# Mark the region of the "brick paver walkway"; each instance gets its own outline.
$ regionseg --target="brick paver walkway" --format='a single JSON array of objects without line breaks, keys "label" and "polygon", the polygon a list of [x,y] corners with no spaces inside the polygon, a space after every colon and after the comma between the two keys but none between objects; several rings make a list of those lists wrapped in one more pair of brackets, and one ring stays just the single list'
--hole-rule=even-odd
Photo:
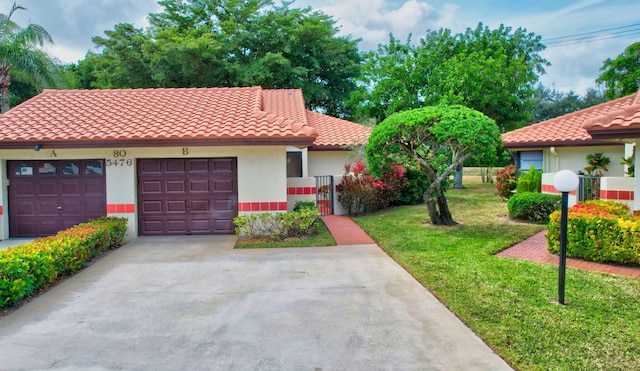
[{"label": "brick paver walkway", "polygon": [[[546,240],[545,235],[546,231],[542,231],[527,239],[497,254],[496,256],[516,258],[558,265],[559,263],[559,257],[555,255],[548,253],[546,249]],[[614,274],[628,276],[636,278],[640,278],[640,268],[604,264],[568,258],[567,263],[568,267],[592,271],[597,271]]]},{"label": "brick paver walkway", "polygon": [[369,236],[354,222],[348,216],[330,215],[322,216],[322,219],[336,241],[337,245],[375,244],[375,241]]}]

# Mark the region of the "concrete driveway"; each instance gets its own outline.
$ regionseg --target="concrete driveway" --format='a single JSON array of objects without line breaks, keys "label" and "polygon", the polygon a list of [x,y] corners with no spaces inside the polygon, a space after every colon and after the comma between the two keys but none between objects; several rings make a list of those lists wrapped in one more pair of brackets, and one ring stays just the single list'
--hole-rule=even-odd
[{"label": "concrete driveway", "polygon": [[235,237],[183,237],[140,238],[103,257],[91,266],[14,312],[0,320],[0,370],[46,369],[85,370],[89,369],[168,370],[509,370],[509,366],[376,245],[364,245],[295,249],[232,250]]}]

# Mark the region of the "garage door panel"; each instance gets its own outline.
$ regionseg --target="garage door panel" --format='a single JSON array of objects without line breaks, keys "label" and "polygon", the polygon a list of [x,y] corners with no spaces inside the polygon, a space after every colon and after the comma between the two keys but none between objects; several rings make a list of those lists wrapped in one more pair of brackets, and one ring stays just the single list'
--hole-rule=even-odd
[{"label": "garage door panel", "polygon": [[185,200],[167,200],[166,203],[166,211],[168,214],[177,213],[185,214],[187,210],[187,201]]},{"label": "garage door panel", "polygon": [[36,203],[31,200],[15,200],[12,204],[11,210],[14,215],[18,217],[33,217],[37,215],[36,210]]},{"label": "garage door panel", "polygon": [[167,220],[166,225],[166,231],[170,234],[186,234],[188,233],[187,226],[187,221],[183,219],[178,219],[180,220]]},{"label": "garage door panel", "polygon": [[82,192],[84,196],[97,196],[101,197],[106,194],[106,190],[105,183],[100,179],[86,179],[84,183]]},{"label": "garage door panel", "polygon": [[159,180],[146,180],[142,182],[141,181],[142,192],[146,194],[151,194],[155,193],[158,194],[162,193],[162,182]]},{"label": "garage door panel", "polygon": [[[138,171],[138,202],[141,206],[139,215],[140,235],[171,234],[194,234],[233,233],[234,229],[231,221],[237,214],[237,182],[236,159],[149,159],[144,162],[156,162],[154,166],[146,164],[148,168],[162,169],[162,174],[154,174]],[[149,182],[158,182],[164,186],[149,187]],[[220,216],[224,217],[222,221],[217,220]],[[139,169],[143,167],[140,161]],[[224,210],[217,210],[221,206]],[[218,200],[223,201],[217,205]]]},{"label": "garage door panel", "polygon": [[158,175],[162,173],[162,164],[157,162],[158,161],[150,160],[139,160],[138,163],[138,173],[141,174],[156,174]]},{"label": "garage door panel", "polygon": [[190,203],[191,208],[191,212],[200,212],[209,213],[211,209],[211,204],[210,200],[206,199],[204,200],[192,200]]},{"label": "garage door panel", "polygon": [[186,185],[186,180],[167,180],[166,183],[166,192],[169,193],[186,193],[187,186]]},{"label": "garage door panel", "polygon": [[106,184],[104,174],[103,160],[49,160],[45,161],[8,161],[7,165],[10,182],[9,193],[9,217],[10,237],[40,237],[54,234],[61,230],[101,216],[106,215]]},{"label": "garage door panel", "polygon": [[163,207],[163,202],[159,200],[151,200],[147,201],[144,201],[139,203],[140,205],[140,209],[141,213],[145,214],[162,213],[164,212]]},{"label": "garage door panel", "polygon": [[192,159],[194,160],[189,160],[189,173],[192,174],[197,174],[208,175],[210,172],[209,163],[210,165],[210,160],[206,159]]},{"label": "garage door panel", "polygon": [[189,189],[190,193],[209,193],[210,191],[210,186],[211,182],[207,179],[200,179],[196,180],[191,180],[189,183]]},{"label": "garage door panel", "polygon": [[63,179],[60,183],[60,194],[64,196],[75,196],[80,197],[81,195],[80,189],[81,185],[77,180]]},{"label": "garage door panel", "polygon": [[185,173],[186,169],[185,164],[185,160],[167,160],[166,163],[166,172],[167,174],[176,173]]},{"label": "garage door panel", "polygon": [[58,210],[59,203],[57,198],[53,199],[47,199],[39,198],[37,202],[37,208],[38,212],[36,213],[41,217],[47,217],[45,216],[54,217],[58,217],[59,213],[59,208]]},{"label": "garage door panel", "polygon": [[212,221],[208,218],[202,219],[195,218],[192,218],[190,224],[190,230],[191,234],[208,234],[213,232],[211,226]]}]

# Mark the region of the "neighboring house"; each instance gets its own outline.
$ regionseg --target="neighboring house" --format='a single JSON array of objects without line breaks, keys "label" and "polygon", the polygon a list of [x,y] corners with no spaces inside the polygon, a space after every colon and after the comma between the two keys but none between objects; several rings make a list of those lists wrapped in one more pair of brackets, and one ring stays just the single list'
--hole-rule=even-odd
[{"label": "neighboring house", "polygon": [[314,200],[322,193],[332,193],[325,203],[332,206],[335,202],[334,187],[325,187],[318,193],[315,176],[343,175],[347,152],[344,146],[366,142],[371,128],[306,110],[301,90],[264,90],[259,87],[246,88],[135,89],[123,90],[48,90],[0,116],[0,170],[4,186],[0,188],[0,239],[49,235],[83,221],[104,215],[128,217],[130,238],[140,235],[228,234],[234,233],[232,219],[239,214],[254,212],[284,212],[292,210],[296,200]]},{"label": "neighboring house", "polygon": [[[552,176],[559,170],[568,169],[578,173],[587,166],[586,159],[587,154],[602,153],[611,160],[608,171],[604,172],[599,191],[599,198],[622,201],[632,206],[634,198],[633,179],[625,177],[625,166],[620,164],[621,158],[633,155],[635,140],[614,135],[615,131],[609,131],[609,135],[594,135],[595,131],[602,132],[607,131],[601,127],[597,130],[587,129],[585,125],[594,122],[607,122],[619,112],[638,112],[638,104],[640,104],[640,92],[562,116],[502,134],[502,138],[505,148],[511,150],[515,155],[517,168],[527,170],[532,164],[543,171],[543,192],[556,193],[552,185]],[[573,196],[572,203],[577,200]]]}]

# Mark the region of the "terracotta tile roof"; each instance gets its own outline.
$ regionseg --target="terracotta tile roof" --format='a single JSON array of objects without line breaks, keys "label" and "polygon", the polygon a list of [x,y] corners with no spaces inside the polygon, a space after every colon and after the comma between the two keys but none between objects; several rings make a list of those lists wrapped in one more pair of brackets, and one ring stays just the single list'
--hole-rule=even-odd
[{"label": "terracotta tile roof", "polygon": [[272,112],[280,116],[289,118],[301,123],[307,123],[306,108],[303,95],[301,89],[288,89],[284,90],[264,90],[263,99],[264,97],[264,107],[265,111]]},{"label": "terracotta tile roof", "polygon": [[[637,125],[640,129],[640,118],[639,113],[621,116],[615,112],[626,112],[633,111],[640,102],[640,94],[637,93],[591,107],[555,118],[502,134],[502,138],[505,148],[539,147],[550,146],[585,145],[603,144],[602,140],[595,138],[585,129],[584,125],[593,122],[598,123],[593,125],[603,127],[618,124],[621,125]],[[613,114],[614,118],[606,118]]]},{"label": "terracotta tile roof", "polygon": [[[296,93],[289,109],[283,99],[263,99],[263,88],[247,88],[136,89],[120,90],[47,90],[0,116],[0,147],[12,143],[55,142],[124,141],[167,140],[254,140],[258,142],[263,140],[310,144],[318,135],[315,129],[308,125],[298,106],[301,98]],[[283,96],[282,91],[265,94],[270,97]],[[275,113],[266,109],[276,107]]]},{"label": "terracotta tile roof", "polygon": [[308,123],[317,130],[318,136],[310,149],[339,149],[347,145],[365,143],[371,133],[372,129],[366,126],[314,112],[310,111],[306,111]]}]

